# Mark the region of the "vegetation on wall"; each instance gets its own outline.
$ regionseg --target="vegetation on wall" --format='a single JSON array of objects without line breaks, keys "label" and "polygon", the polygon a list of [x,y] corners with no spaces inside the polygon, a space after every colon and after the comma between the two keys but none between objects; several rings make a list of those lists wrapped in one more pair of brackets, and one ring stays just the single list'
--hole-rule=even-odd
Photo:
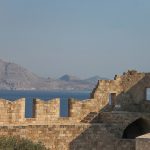
[{"label": "vegetation on wall", "polygon": [[0,150],[48,150],[43,144],[39,142],[40,143],[34,143],[31,141],[27,139],[16,137],[0,137]]}]

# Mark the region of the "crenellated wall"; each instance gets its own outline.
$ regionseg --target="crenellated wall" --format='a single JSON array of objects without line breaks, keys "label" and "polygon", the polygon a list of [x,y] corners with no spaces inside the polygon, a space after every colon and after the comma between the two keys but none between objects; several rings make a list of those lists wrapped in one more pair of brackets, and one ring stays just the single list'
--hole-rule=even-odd
[{"label": "crenellated wall", "polygon": [[[134,139],[142,133],[146,133],[150,132],[150,100],[146,100],[146,89],[150,87],[150,73],[139,73],[133,70],[127,72],[120,76],[118,75],[115,76],[114,80],[102,80],[98,82],[95,88],[91,94],[91,99],[83,100],[69,99],[68,104],[68,117],[60,117],[60,99],[58,98],[47,101],[36,99],[33,102],[33,118],[25,118],[25,99],[23,98],[12,102],[4,99],[0,99],[0,135],[13,136],[19,135],[19,136],[43,142],[45,145],[53,150],[73,150],[77,149],[96,150],[100,149],[103,150],[138,150],[137,146],[138,144],[141,149],[149,146],[149,136],[146,140],[141,138]],[[137,133],[138,128],[143,130],[141,133]],[[131,134],[134,138],[130,139]],[[148,144],[144,144],[144,143],[148,141]]]},{"label": "crenellated wall", "polygon": [[96,99],[92,99],[82,100],[70,99],[69,102],[69,110],[68,108],[69,112],[69,117],[78,122],[79,122],[85,118],[90,112],[98,112],[100,108],[99,107],[99,101]]},{"label": "crenellated wall", "polygon": [[[65,118],[60,117],[60,99],[58,98],[47,101],[42,100],[38,99],[34,99],[33,104],[33,118],[25,119],[25,99],[21,99],[16,101],[0,100],[0,108],[1,106],[0,112],[5,115],[0,115],[0,123],[3,124],[12,123],[16,123],[24,121],[26,123],[36,124],[36,123],[40,124],[44,124],[54,122],[60,123],[65,122],[92,122],[93,118],[101,111],[121,111],[144,112],[150,112],[150,102],[145,100],[145,92],[147,87],[150,87],[150,73],[139,73],[135,71],[129,71],[120,76],[116,75],[114,80],[102,80],[98,81],[96,87],[91,94],[91,99],[83,100],[82,101],[74,99],[69,99],[68,104],[68,117],[63,117]],[[110,104],[110,97],[111,93],[113,96]]]},{"label": "crenellated wall", "polygon": [[51,100],[45,101],[38,99],[34,99],[33,102],[33,118],[35,118],[37,122],[47,122],[51,120],[52,121],[57,120],[59,118],[60,114],[60,99],[56,98],[57,99],[53,99]]},{"label": "crenellated wall", "polygon": [[[91,98],[98,99],[100,103],[100,107],[104,110],[126,111],[139,112],[144,112],[142,111],[150,112],[150,105],[149,101],[146,100],[146,88],[150,88],[150,73],[140,73],[136,71],[129,71],[120,76],[118,75],[115,76],[114,80],[103,80],[99,81],[96,87],[93,91],[91,95]],[[114,104],[113,105],[109,103],[111,95],[115,95],[115,98],[112,98],[113,102],[110,102]]]},{"label": "crenellated wall", "polygon": [[99,108],[102,109],[109,104],[109,97],[110,93],[115,93],[116,95],[116,96],[120,94],[122,90],[122,83],[120,79],[118,80],[100,80],[97,84],[96,88],[93,91],[91,95],[91,99],[92,98],[99,100]]},{"label": "crenellated wall", "polygon": [[9,101],[4,99],[0,99],[0,113],[5,115],[0,115],[0,124],[17,124],[21,123],[28,124],[41,124],[58,123],[81,122],[90,112],[94,112],[97,113],[99,109],[99,107],[97,99],[89,99],[81,101],[79,100],[74,99],[70,99],[68,102],[68,117],[60,117],[60,100],[61,99],[58,98],[54,99],[46,101],[38,99],[34,99],[33,102],[33,110],[32,108],[33,113],[33,117],[31,118],[25,118],[25,99],[21,99],[14,101]]},{"label": "crenellated wall", "polygon": [[20,123],[24,121],[25,117],[25,99],[23,98],[21,99],[19,99],[15,101],[9,101],[4,99],[0,99],[0,125],[2,124],[6,124],[4,125],[8,124],[13,123],[11,124],[16,123]]}]

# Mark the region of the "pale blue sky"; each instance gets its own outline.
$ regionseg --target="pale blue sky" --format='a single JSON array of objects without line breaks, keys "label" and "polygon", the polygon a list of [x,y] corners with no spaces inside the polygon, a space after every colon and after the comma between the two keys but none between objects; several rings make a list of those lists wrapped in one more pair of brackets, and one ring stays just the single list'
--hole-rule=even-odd
[{"label": "pale blue sky", "polygon": [[119,74],[129,69],[136,69],[140,71],[150,72],[150,0],[0,0],[0,58],[17,63],[42,76],[58,77],[67,73],[76,75],[84,78],[96,75],[104,76],[110,78],[119,73]]}]

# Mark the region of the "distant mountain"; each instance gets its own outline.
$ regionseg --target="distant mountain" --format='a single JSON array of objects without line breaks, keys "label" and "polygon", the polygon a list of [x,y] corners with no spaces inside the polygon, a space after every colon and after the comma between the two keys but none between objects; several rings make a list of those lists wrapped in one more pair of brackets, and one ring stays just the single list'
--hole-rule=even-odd
[{"label": "distant mountain", "polygon": [[81,79],[75,76],[69,75],[65,74],[67,75],[63,75],[62,77],[58,78],[63,81],[77,81]]},{"label": "distant mountain", "polygon": [[107,78],[102,78],[98,76],[96,76],[83,80],[80,79],[80,78],[70,75],[64,75],[58,79],[53,79],[50,77],[46,78],[40,77],[39,76],[20,66],[14,63],[7,62],[0,59],[0,90],[43,90],[92,90],[92,88],[94,88],[96,84],[99,79],[105,79]]},{"label": "distant mountain", "polygon": [[16,64],[8,62],[1,60],[0,61],[0,89],[34,89],[36,84],[40,82],[43,82],[43,78],[39,77],[33,73],[26,69]]},{"label": "distant mountain", "polygon": [[84,80],[84,81],[95,84],[95,82],[96,84],[98,80],[108,80],[108,78],[98,76],[94,76],[89,78]]}]

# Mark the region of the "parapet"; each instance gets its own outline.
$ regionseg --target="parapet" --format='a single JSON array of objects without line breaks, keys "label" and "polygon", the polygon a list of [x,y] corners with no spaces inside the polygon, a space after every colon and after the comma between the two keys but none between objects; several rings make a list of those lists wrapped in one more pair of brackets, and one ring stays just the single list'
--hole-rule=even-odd
[{"label": "parapet", "polygon": [[25,98],[23,98],[13,101],[11,101],[3,99],[0,99],[0,124],[6,124],[19,122],[23,122],[25,118]]},{"label": "parapet", "polygon": [[38,99],[34,99],[33,102],[33,118],[36,118],[37,121],[46,122],[50,120],[55,120],[59,118],[60,114],[60,100],[61,99],[58,98],[54,99],[46,101]]},{"label": "parapet", "polygon": [[[69,99],[68,104],[68,108],[69,116],[64,118],[60,118],[60,99],[58,98],[47,101],[36,99],[33,102],[33,118],[25,118],[25,99],[23,98],[12,102],[7,100],[1,99],[0,102],[0,125],[2,125],[0,128],[0,134],[3,136],[11,136],[9,135],[18,136],[34,140],[37,142],[39,141],[51,149],[94,149],[104,149],[108,150],[115,149],[127,150],[129,149],[144,150],[149,148],[150,144],[150,134],[144,134],[150,132],[150,100],[148,101],[145,96],[147,88],[150,88],[150,73],[139,73],[134,70],[128,72],[121,75],[116,75],[114,80],[100,80],[97,84],[92,93],[90,99],[83,100]],[[136,137],[138,136],[142,134],[144,136]],[[130,134],[132,137],[131,139]]]},{"label": "parapet", "polygon": [[1,99],[0,102],[0,113],[4,115],[0,115],[0,124],[17,123],[22,123],[20,122],[28,123],[32,123],[45,124],[53,122],[65,122],[69,121],[74,122],[81,122],[84,118],[88,118],[92,119],[95,115],[97,113],[104,111],[116,111],[139,112],[150,112],[150,102],[146,100],[146,89],[150,87],[150,73],[140,73],[134,70],[129,70],[129,71],[120,75],[115,76],[114,80],[100,80],[92,91],[90,99],[80,101],[75,99],[69,99],[68,104],[68,117],[62,118],[60,116],[60,99],[58,98],[46,101],[38,99],[34,99],[33,104],[33,118],[27,119],[25,117],[25,99],[23,98],[12,102],[7,100]]},{"label": "parapet", "polygon": [[99,111],[99,101],[98,103],[97,99],[91,99],[81,100],[83,101],[74,99],[69,99],[69,110],[68,108],[69,112],[69,117],[73,119],[74,120],[76,120],[76,122],[79,122],[83,120],[89,113],[94,112],[95,112],[95,113]]},{"label": "parapet", "polygon": [[144,109],[146,108],[150,108],[150,106],[148,107],[147,105],[149,105],[146,100],[146,89],[149,88],[150,88],[150,73],[142,73],[135,70],[129,70],[126,72],[122,74],[124,75],[115,75],[114,80],[100,80],[98,83],[96,87],[93,91],[90,98],[99,99],[100,102],[101,100],[101,106],[109,109],[109,110],[128,111],[148,111],[149,113],[148,109]]}]

